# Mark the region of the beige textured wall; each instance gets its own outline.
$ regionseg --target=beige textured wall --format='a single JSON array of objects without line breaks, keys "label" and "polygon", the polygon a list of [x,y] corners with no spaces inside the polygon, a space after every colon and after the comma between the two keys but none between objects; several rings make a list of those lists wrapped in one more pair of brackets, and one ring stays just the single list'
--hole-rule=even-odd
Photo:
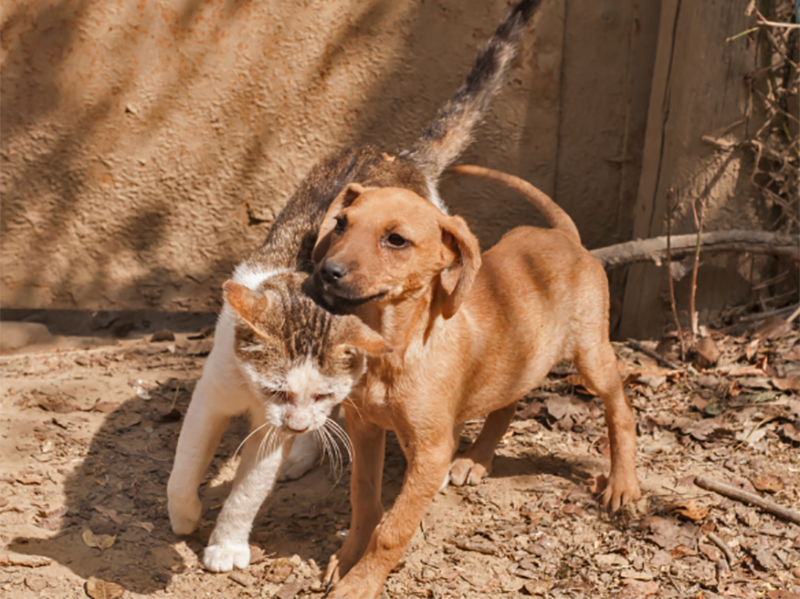
[{"label": "beige textured wall", "polygon": [[[233,266],[262,241],[273,219],[300,180],[318,158],[347,143],[379,142],[392,148],[410,142],[456,88],[510,3],[490,0],[320,0],[304,2],[229,0],[5,0],[2,5],[0,190],[2,194],[0,303],[7,308],[215,310],[220,287]],[[573,215],[589,246],[605,245],[627,235],[619,211],[620,190],[630,186],[631,175],[620,172],[628,154],[639,160],[645,120],[635,110],[647,105],[659,6],[641,9],[634,0],[546,0],[526,36],[511,75],[465,159],[525,176],[558,199]],[[514,196],[480,184],[447,180],[442,191],[456,212],[464,214],[486,247],[515,224],[538,222],[532,209]],[[581,179],[586,155],[602,166],[601,181]],[[568,137],[572,150],[559,165],[561,135]],[[561,123],[561,110],[570,112],[568,125]],[[590,85],[581,84],[587,73],[595,75]]]}]

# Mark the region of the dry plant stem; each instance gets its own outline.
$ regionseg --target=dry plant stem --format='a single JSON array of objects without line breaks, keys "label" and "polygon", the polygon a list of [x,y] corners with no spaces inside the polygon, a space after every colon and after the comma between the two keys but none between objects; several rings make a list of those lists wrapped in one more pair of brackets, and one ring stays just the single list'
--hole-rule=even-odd
[{"label": "dry plant stem", "polygon": [[695,477],[695,484],[705,489],[710,490],[725,496],[747,504],[753,505],[781,518],[795,523],[800,524],[800,512],[780,505],[772,501],[756,495],[717,481],[703,477]]},{"label": "dry plant stem", "polygon": [[[783,256],[795,260],[800,259],[800,250],[798,246],[800,238],[797,234],[773,233],[762,231],[717,231],[705,233],[701,240],[703,252],[707,254],[721,252],[737,252]],[[659,265],[666,259],[667,236],[633,241],[593,250],[591,254],[602,263],[606,269],[616,268],[639,262],[651,261]],[[671,236],[670,241],[671,258],[675,259],[696,253],[697,234]]]},{"label": "dry plant stem", "polygon": [[672,260],[671,245],[671,226],[673,206],[672,199],[673,189],[670,189],[667,194],[667,221],[666,225],[667,231],[666,239],[667,265],[667,274],[669,287],[671,307],[677,331],[682,361],[686,361],[686,354],[684,341],[678,315],[674,289],[674,284],[671,269]]},{"label": "dry plant stem", "polygon": [[733,567],[736,561],[735,556],[733,552],[730,548],[716,533],[712,532],[708,532],[706,535],[708,539],[714,543],[725,555],[727,562],[730,567]]},{"label": "dry plant stem", "polygon": [[781,28],[796,29],[800,29],[800,24],[787,23],[783,23],[764,20],[763,19],[758,21],[758,25],[761,26]]},{"label": "dry plant stem", "polygon": [[702,245],[702,237],[705,209],[706,204],[705,199],[700,199],[700,212],[698,217],[695,201],[691,202],[697,228],[697,239],[694,264],[692,276],[692,281],[690,299],[690,311],[692,342],[694,346],[699,330],[699,325],[698,318],[695,307],[697,282],[697,276]]},{"label": "dry plant stem", "polygon": [[663,366],[676,370],[683,370],[682,366],[669,359],[662,356],[655,351],[643,345],[637,341],[629,338],[626,343],[632,348],[654,359]]},{"label": "dry plant stem", "polygon": [[743,322],[747,322],[763,320],[773,317],[779,317],[794,310],[797,310],[787,320],[790,324],[800,313],[800,307],[796,306],[788,306],[783,308],[748,315],[740,317],[739,320]]}]

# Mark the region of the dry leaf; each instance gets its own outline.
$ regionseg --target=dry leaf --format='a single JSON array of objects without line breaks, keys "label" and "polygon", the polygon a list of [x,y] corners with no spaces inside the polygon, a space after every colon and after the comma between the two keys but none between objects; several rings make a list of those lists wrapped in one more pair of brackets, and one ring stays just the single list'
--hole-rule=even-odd
[{"label": "dry leaf", "polygon": [[696,355],[695,360],[696,365],[701,368],[710,368],[715,365],[720,355],[720,352],[715,343],[710,337],[702,337],[697,342],[695,346]]},{"label": "dry leaf", "polygon": [[678,559],[689,556],[694,556],[698,555],[696,551],[682,545],[678,545],[671,550],[671,555],[673,559]]},{"label": "dry leaf", "polygon": [[755,376],[762,377],[766,374],[762,369],[756,366],[742,366],[744,367],[735,368],[731,370],[727,373],[728,376],[733,377]]},{"label": "dry leaf", "polygon": [[[250,544],[250,564],[257,564],[263,561],[267,557],[265,553],[261,547]],[[152,531],[152,525],[150,525],[151,529]]]},{"label": "dry leaf", "polygon": [[108,582],[94,577],[89,577],[86,583],[85,588],[87,595],[93,599],[120,599],[124,593],[125,589],[120,585],[112,582]]},{"label": "dry leaf", "polygon": [[763,474],[757,476],[752,479],[753,486],[758,490],[764,492],[777,492],[782,490],[785,486],[784,481],[779,476],[772,474]]},{"label": "dry leaf", "polygon": [[659,594],[660,588],[658,584],[654,581],[647,581],[647,582],[632,580],[621,580],[622,584],[627,585],[618,594],[614,595],[614,599],[643,599],[649,596]]},{"label": "dry leaf", "polygon": [[276,599],[294,599],[298,593],[299,593],[305,588],[305,581],[299,580],[295,580],[282,586],[280,590],[273,596]]},{"label": "dry leaf", "polygon": [[710,510],[710,506],[702,507],[697,505],[694,500],[690,500],[683,503],[678,503],[668,506],[669,511],[675,513],[679,514],[693,521],[699,521],[705,519]]},{"label": "dry leaf", "polygon": [[577,388],[578,391],[584,390],[590,395],[598,396],[599,394],[588,382],[585,378],[578,374],[570,374],[565,379],[572,387]]},{"label": "dry leaf", "polygon": [[82,535],[82,539],[87,546],[100,549],[101,551],[109,548],[113,546],[116,538],[115,536],[103,534],[96,535],[89,529],[85,529]]},{"label": "dry leaf", "polygon": [[100,513],[107,517],[117,524],[122,524],[122,519],[118,516],[116,511],[112,509],[99,506],[95,506],[95,510]]},{"label": "dry leaf", "polygon": [[549,592],[555,585],[554,581],[547,579],[526,582],[524,585],[525,590],[531,595],[547,595]]},{"label": "dry leaf", "polygon": [[800,599],[800,593],[798,593],[786,590],[779,590],[771,590],[766,593],[766,597],[769,599]]},{"label": "dry leaf", "polygon": [[154,527],[153,523],[147,522],[134,522],[133,525],[139,527],[143,529],[147,532],[150,533],[153,531]]},{"label": "dry leaf", "polygon": [[795,426],[790,423],[784,423],[779,429],[782,435],[792,441],[800,444],[800,431]]},{"label": "dry leaf", "polygon": [[278,558],[271,564],[265,576],[266,580],[273,583],[280,583],[287,579],[292,573],[294,569],[291,563],[286,558]]},{"label": "dry leaf", "polygon": [[765,320],[761,326],[756,331],[753,336],[754,338],[765,339],[776,339],[787,335],[792,332],[792,326],[784,318],[772,317]]},{"label": "dry leaf", "polygon": [[790,376],[783,378],[772,378],[771,381],[772,385],[777,389],[781,391],[789,391],[800,392],[800,376]]}]

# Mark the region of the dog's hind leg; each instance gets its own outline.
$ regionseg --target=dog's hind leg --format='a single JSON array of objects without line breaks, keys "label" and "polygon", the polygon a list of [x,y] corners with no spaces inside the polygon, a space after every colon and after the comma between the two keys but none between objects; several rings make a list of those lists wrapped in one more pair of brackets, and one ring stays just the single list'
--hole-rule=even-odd
[{"label": "dog's hind leg", "polygon": [[611,453],[611,468],[608,484],[603,497],[603,504],[614,512],[622,505],[641,498],[641,494],[635,468],[636,439],[635,434],[635,421],[629,400],[624,394],[613,348],[608,341],[604,340],[579,349],[576,356],[575,364],[579,372],[598,393],[603,401],[605,409],[605,419],[608,427]]},{"label": "dog's hind leg", "polygon": [[464,454],[456,456],[451,465],[450,474],[450,480],[454,485],[459,486],[466,484],[477,485],[484,476],[488,476],[491,472],[495,449],[506,432],[515,413],[517,401],[514,402],[489,414],[477,439]]}]

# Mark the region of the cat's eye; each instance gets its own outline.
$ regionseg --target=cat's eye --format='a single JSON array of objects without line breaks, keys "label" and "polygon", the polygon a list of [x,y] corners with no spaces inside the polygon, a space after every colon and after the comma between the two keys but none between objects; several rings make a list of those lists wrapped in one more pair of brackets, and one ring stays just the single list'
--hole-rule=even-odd
[{"label": "cat's eye", "polygon": [[272,397],[273,401],[284,403],[287,403],[289,400],[289,394],[285,391],[272,389],[268,388],[263,389],[264,394]]},{"label": "cat's eye", "polygon": [[337,216],[333,218],[335,218],[336,224],[334,229],[336,233],[343,233],[347,225],[347,216]]},{"label": "cat's eye", "polygon": [[328,393],[324,394],[316,394],[314,398],[316,402],[323,401],[330,399],[333,395],[333,393]]},{"label": "cat's eye", "polygon": [[406,239],[397,233],[393,233],[384,238],[385,245],[393,249],[400,249],[408,246],[411,243]]}]

